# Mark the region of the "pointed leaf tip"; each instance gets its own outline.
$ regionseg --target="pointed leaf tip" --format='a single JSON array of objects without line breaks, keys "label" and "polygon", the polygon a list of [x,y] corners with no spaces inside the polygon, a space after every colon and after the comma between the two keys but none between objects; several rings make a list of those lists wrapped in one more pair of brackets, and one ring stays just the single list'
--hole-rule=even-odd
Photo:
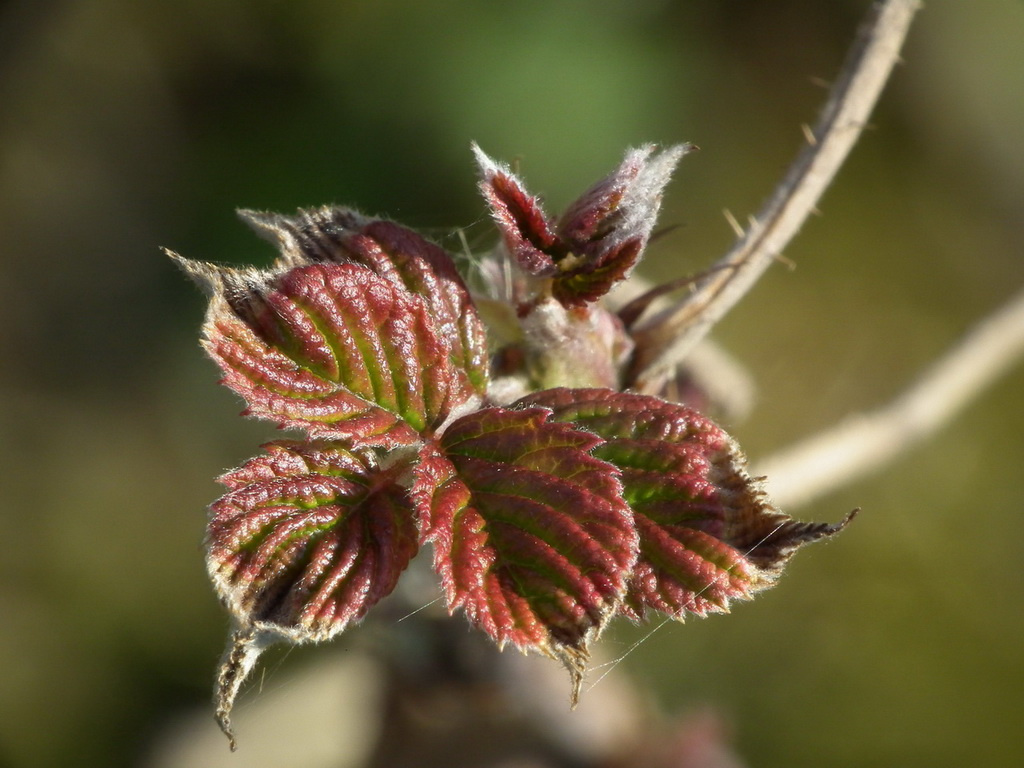
[{"label": "pointed leaf tip", "polygon": [[475,141],[471,143],[471,150],[478,167],[481,177],[487,177],[503,171],[511,174],[511,172],[506,166],[502,166],[485,153]]},{"label": "pointed leaf tip", "polygon": [[180,270],[196,284],[205,294],[212,295],[217,293],[223,283],[222,274],[229,269],[210,263],[187,259],[167,248],[161,248],[162,252],[170,258]]},{"label": "pointed leaf tip", "polygon": [[550,276],[557,272],[556,262],[560,257],[558,239],[537,198],[530,195],[525,186],[507,165],[495,162],[474,144],[473,149],[481,174],[479,188],[489,208],[493,219],[509,252],[519,265],[526,273],[537,276]]},{"label": "pointed leaf tip", "polygon": [[594,449],[594,455],[619,469],[625,500],[632,509],[640,539],[640,553],[621,612],[638,620],[651,608],[681,620],[687,612],[699,615],[727,611],[731,600],[745,599],[775,583],[787,561],[801,545],[836,534],[852,517],[834,525],[799,522],[778,511],[767,498],[760,481],[747,475],[745,460],[734,440],[715,424],[694,410],[647,396],[594,389],[551,389],[525,397],[517,405],[551,408],[552,420],[569,423],[598,435],[604,442]]},{"label": "pointed leaf tip", "polygon": [[681,144],[657,153],[655,145],[649,144],[628,151],[619,167],[594,185],[571,205],[559,221],[557,231],[567,250],[581,257],[557,279],[554,289],[556,297],[567,306],[586,304],[600,298],[616,283],[627,277],[642,256],[657,220],[663,191],[680,159],[691,149],[693,145]]},{"label": "pointed leaf tip", "polygon": [[231,721],[231,715],[235,702],[243,684],[253,670],[260,655],[277,639],[270,633],[261,632],[255,626],[246,626],[233,631],[221,660],[216,679],[214,694],[215,712],[214,718],[221,730],[228,739],[231,752],[237,751],[237,744]]}]

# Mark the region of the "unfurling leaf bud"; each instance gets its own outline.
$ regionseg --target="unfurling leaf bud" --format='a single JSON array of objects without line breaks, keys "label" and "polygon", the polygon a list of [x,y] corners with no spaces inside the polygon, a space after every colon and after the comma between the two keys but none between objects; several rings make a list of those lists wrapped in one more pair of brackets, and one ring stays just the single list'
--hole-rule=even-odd
[{"label": "unfurling leaf bud", "polygon": [[565,306],[579,306],[595,301],[628,275],[643,253],[658,216],[663,191],[680,159],[695,147],[683,143],[656,154],[654,144],[631,150],[616,170],[593,186],[571,205],[556,224],[551,223],[538,202],[509,168],[492,160],[474,144],[474,149],[481,174],[480,188],[509,251],[526,273],[551,279],[551,293]]}]

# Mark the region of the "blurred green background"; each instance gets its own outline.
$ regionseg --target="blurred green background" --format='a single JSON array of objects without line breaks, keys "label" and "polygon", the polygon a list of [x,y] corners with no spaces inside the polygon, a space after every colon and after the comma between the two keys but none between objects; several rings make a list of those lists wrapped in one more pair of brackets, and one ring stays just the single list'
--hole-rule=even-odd
[{"label": "blurred green background", "polygon": [[[660,278],[697,271],[724,252],[733,237],[721,210],[746,218],[769,192],[803,140],[799,125],[812,121],[868,3],[851,0],[551,2],[178,0],[165,2],[12,0],[0,5],[0,504],[0,766],[154,766],[174,743],[171,724],[195,711],[209,731],[209,691],[227,623],[205,578],[201,549],[205,505],[220,493],[212,478],[252,454],[273,429],[237,418],[239,406],[196,345],[204,300],[157,249],[165,245],[193,258],[262,265],[272,253],[233,217],[236,206],[281,211],[336,201],[396,219],[460,249],[459,230],[478,249],[494,238],[476,193],[469,143],[513,162],[554,211],[617,163],[627,145],[694,141],[703,151],[686,158],[667,194],[662,223],[681,225],[651,248],[644,270]],[[879,474],[796,512],[801,517],[834,521],[856,505],[865,513],[838,541],[800,554],[779,588],[723,617],[663,627],[623,664],[667,713],[713,708],[729,723],[737,752],[752,766],[998,766],[1024,760],[1024,525],[1024,364],[1018,366],[936,438]],[[715,333],[757,377],[760,398],[752,419],[729,426],[754,459],[896,394],[926,364],[1024,283],[1024,4],[1007,0],[933,1],[921,13],[873,124],[788,256],[798,268],[775,268]],[[615,655],[644,631],[618,626],[603,641]],[[280,668],[279,680],[339,647],[324,647]]]}]

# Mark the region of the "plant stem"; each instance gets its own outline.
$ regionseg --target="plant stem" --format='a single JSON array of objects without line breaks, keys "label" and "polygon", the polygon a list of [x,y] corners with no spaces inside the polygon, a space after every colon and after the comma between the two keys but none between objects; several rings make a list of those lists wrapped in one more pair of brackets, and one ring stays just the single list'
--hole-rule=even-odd
[{"label": "plant stem", "polygon": [[757,464],[753,473],[768,476],[769,492],[775,502],[786,508],[800,506],[861,476],[886,465],[910,447],[931,435],[953,418],[964,406],[1024,356],[1024,291],[1020,291],[999,310],[985,318],[953,348],[926,370],[914,384],[889,404],[872,412],[849,417],[839,424],[776,454]]},{"label": "plant stem", "polygon": [[692,292],[633,330],[639,352],[632,366],[636,374],[634,388],[644,392],[655,391],[701,338],[749,291],[765,271],[777,259],[811,213],[856,142],[896,62],[911,21],[919,5],[918,0],[886,0],[875,5],[860,30],[815,127],[807,135],[808,140],[783,179],[744,235],[698,282]]}]

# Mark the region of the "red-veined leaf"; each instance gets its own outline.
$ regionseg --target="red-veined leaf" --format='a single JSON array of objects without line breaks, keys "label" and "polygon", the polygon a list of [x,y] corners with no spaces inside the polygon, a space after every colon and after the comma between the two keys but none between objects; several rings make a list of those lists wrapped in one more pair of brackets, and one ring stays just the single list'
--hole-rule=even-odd
[{"label": "red-veined leaf", "polygon": [[764,492],[759,480],[748,477],[743,456],[734,440],[715,424],[692,409],[647,396],[596,389],[552,389],[521,399],[521,405],[539,405],[552,410],[552,419],[570,423],[604,438],[592,453],[620,469],[624,498],[633,510],[640,539],[640,554],[622,612],[632,618],[641,618],[649,607],[681,619],[687,611],[698,614],[727,610],[731,599],[746,598],[774,583],[786,562],[802,544],[835,534],[848,520],[836,525],[798,522],[774,508]]},{"label": "red-veined leaf", "polygon": [[235,748],[229,719],[235,697],[260,653],[275,640],[286,639],[292,642],[323,641],[337,634],[393,590],[400,575],[418,549],[417,530],[405,489],[396,483],[396,477],[405,467],[398,462],[384,472],[366,459],[330,444],[283,441],[264,445],[266,452],[220,478],[230,491],[212,505],[207,538],[207,566],[218,593],[231,612],[237,625],[217,676],[217,720]]},{"label": "red-veined leaf", "polygon": [[332,636],[363,616],[369,607],[391,592],[399,576],[417,550],[417,531],[405,490],[395,482],[400,464],[383,471],[368,460],[332,444],[282,441],[263,446],[266,452],[219,479],[230,490],[212,505],[207,538],[209,569],[218,591],[241,625],[254,624],[293,639],[322,641]]},{"label": "red-veined leaf", "polygon": [[487,408],[457,419],[445,430],[436,449],[419,463],[413,495],[420,512],[424,538],[434,544],[435,562],[451,612],[462,607],[470,621],[488,633],[500,646],[510,642],[524,650],[537,650],[562,660],[572,675],[574,701],[578,691],[589,640],[596,636],[617,607],[635,560],[637,541],[631,514],[621,498],[616,468],[590,454],[602,441],[592,434],[549,421],[549,411],[539,408],[518,410]]},{"label": "red-veined leaf", "polygon": [[248,413],[277,421],[281,427],[303,427],[312,437],[342,440],[347,447],[392,447],[414,443],[442,423],[452,411],[477,397],[477,391],[451,360],[451,338],[439,332],[423,298],[362,265],[324,263],[286,269],[283,273],[227,269],[182,260],[186,269],[209,284],[214,295],[204,328],[204,346],[224,372],[223,382],[245,398]]},{"label": "red-veined leaf", "polygon": [[558,240],[538,200],[527,192],[524,185],[506,165],[495,162],[474,144],[473,149],[481,173],[480,190],[491,211],[492,216],[510,253],[522,269],[529,274],[540,276],[552,276],[558,271],[556,265]]},{"label": "red-veined leaf", "polygon": [[439,334],[449,340],[453,364],[468,377],[473,389],[480,395],[486,390],[488,367],[485,330],[478,316],[467,288],[449,255],[439,246],[428,241],[417,233],[394,222],[369,218],[345,208],[326,207],[312,210],[301,210],[294,216],[248,211],[239,211],[243,219],[280,248],[282,265],[301,266],[316,263],[355,263],[365,265],[376,273],[422,298]]}]

